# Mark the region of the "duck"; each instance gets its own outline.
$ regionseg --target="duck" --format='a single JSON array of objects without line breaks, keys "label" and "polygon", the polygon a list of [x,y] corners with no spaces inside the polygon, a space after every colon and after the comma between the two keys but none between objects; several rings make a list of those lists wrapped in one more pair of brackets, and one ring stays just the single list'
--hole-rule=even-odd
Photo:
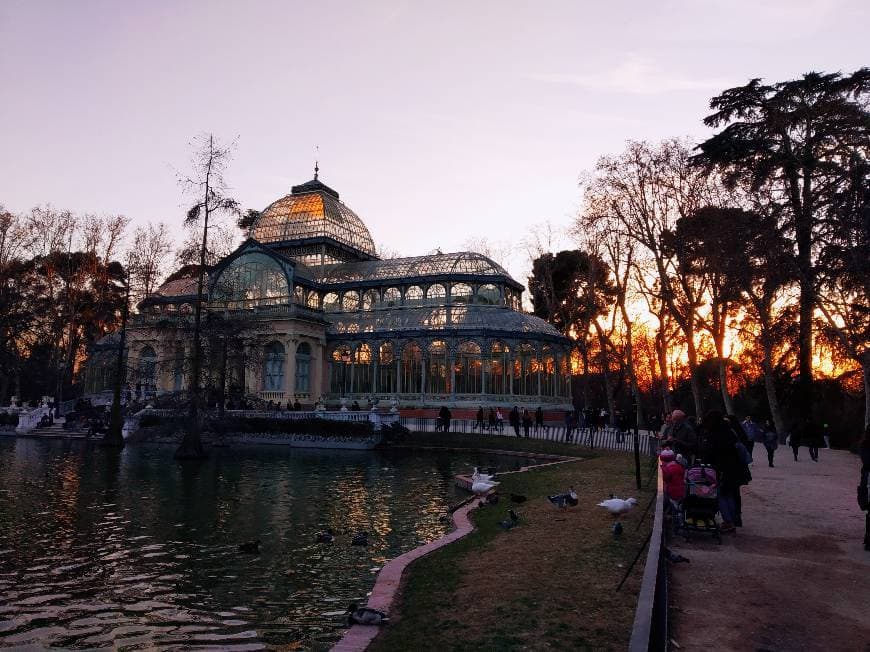
[{"label": "duck", "polygon": [[526,502],[527,498],[526,496],[512,493],[511,492],[510,497],[511,502],[519,504]]},{"label": "duck", "polygon": [[382,625],[390,621],[387,614],[381,611],[367,607],[360,607],[355,603],[351,603],[348,609],[348,623],[351,625],[357,624],[359,625],[376,626]]},{"label": "duck", "polygon": [[616,537],[620,536],[624,530],[623,526],[621,522],[618,521],[613,524],[612,529],[613,535]]},{"label": "duck", "polygon": [[353,535],[351,542],[351,545],[358,546],[368,546],[368,533],[365,531],[361,531]]},{"label": "duck", "polygon": [[566,493],[559,494],[548,496],[548,500],[554,505],[560,508],[564,508],[568,506],[577,506],[579,502],[578,496],[572,485]]},{"label": "duck", "polygon": [[259,549],[261,542],[258,538],[257,540],[250,542],[243,543],[238,545],[238,552],[242,553],[251,554],[259,554],[260,550]]},{"label": "duck", "polygon": [[508,518],[501,521],[497,524],[503,529],[508,530],[518,525],[519,519],[519,515],[512,509],[508,511]]},{"label": "duck", "polygon": [[334,534],[331,529],[327,529],[317,534],[317,541],[320,543],[334,543]]},{"label": "duck", "polygon": [[626,499],[612,497],[599,503],[598,506],[605,508],[614,516],[627,513],[629,511],[637,504],[637,500],[633,497]]}]

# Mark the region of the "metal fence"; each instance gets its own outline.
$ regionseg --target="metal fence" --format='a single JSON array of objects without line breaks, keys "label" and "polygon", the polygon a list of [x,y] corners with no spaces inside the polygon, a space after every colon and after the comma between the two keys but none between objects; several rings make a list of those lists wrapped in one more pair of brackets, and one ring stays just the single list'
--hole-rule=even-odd
[{"label": "metal fence", "polygon": [[[599,428],[574,428],[569,432],[564,424],[551,422],[542,426],[533,426],[527,430],[521,426],[516,430],[507,423],[490,427],[485,421],[482,425],[474,419],[451,419],[448,428],[444,428],[440,419],[427,417],[400,417],[400,423],[413,432],[450,432],[473,435],[510,436],[540,440],[569,443],[593,448],[630,452],[634,451],[634,439],[632,431],[621,431],[613,427]],[[658,453],[658,439],[648,431],[640,431],[639,444],[641,454],[652,457]]]}]

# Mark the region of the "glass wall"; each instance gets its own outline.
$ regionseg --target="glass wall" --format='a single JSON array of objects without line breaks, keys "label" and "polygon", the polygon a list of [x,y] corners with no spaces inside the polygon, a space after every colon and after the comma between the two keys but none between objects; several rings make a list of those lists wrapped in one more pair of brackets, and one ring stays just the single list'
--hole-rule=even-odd
[{"label": "glass wall", "polygon": [[310,393],[310,376],[311,348],[308,343],[302,342],[297,346],[295,360],[296,367],[295,376],[295,393]]},{"label": "glass wall", "polygon": [[380,345],[379,349],[377,391],[379,393],[396,393],[396,366],[394,349],[392,343],[385,343]]},{"label": "glass wall", "polygon": [[371,349],[368,344],[363,343],[358,346],[355,352],[354,359],[354,375],[353,392],[367,394],[371,393],[373,388],[373,361]]},{"label": "glass wall", "polygon": [[427,366],[427,374],[428,380],[425,392],[432,394],[446,394],[450,392],[450,376],[448,364],[447,349],[446,344],[442,341],[435,341],[429,346]]},{"label": "glass wall", "polygon": [[212,301],[220,306],[231,309],[248,308],[260,305],[269,305],[289,302],[290,292],[286,274],[278,262],[269,256],[261,253],[247,253],[234,260],[221,272],[212,289]]},{"label": "glass wall", "polygon": [[351,381],[351,363],[352,361],[350,347],[342,345],[336,348],[333,352],[330,362],[330,392],[337,395],[342,396],[350,393]]},{"label": "glass wall", "polygon": [[510,349],[504,344],[500,342],[494,342],[491,348],[491,355],[489,367],[489,374],[487,382],[487,394],[494,394],[505,395],[510,394],[510,372],[511,368],[510,357]]},{"label": "glass wall", "polygon": [[263,389],[266,391],[283,391],[284,387],[284,374],[285,352],[284,346],[278,342],[272,342],[266,346],[264,365],[264,382]]},{"label": "glass wall", "polygon": [[456,359],[455,368],[456,394],[479,394],[482,390],[482,374],[481,351],[480,346],[473,342],[464,342],[459,345]]},{"label": "glass wall", "polygon": [[417,343],[411,342],[406,345],[402,353],[402,368],[401,385],[400,389],[402,393],[422,393],[422,351]]}]

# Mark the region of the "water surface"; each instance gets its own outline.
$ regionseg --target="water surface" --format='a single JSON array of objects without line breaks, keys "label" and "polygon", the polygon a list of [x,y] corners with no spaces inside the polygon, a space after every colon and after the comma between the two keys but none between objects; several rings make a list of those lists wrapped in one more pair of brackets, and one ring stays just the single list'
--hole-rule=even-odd
[{"label": "water surface", "polygon": [[[215,450],[206,462],[182,465],[173,461],[171,447],[152,445],[130,446],[119,454],[76,442],[0,439],[0,647],[99,649],[210,648],[248,650],[285,646],[321,650],[339,638],[347,605],[353,601],[364,603],[379,568],[389,559],[441,536],[450,528],[443,517],[448,507],[467,495],[453,487],[453,475],[477,465],[509,470],[526,462],[520,458],[468,453],[317,451],[270,446]],[[238,543],[262,539],[260,555],[239,554]],[[329,527],[338,535],[332,545],[316,543],[316,533]],[[350,546],[352,533],[369,531],[369,547]]]}]

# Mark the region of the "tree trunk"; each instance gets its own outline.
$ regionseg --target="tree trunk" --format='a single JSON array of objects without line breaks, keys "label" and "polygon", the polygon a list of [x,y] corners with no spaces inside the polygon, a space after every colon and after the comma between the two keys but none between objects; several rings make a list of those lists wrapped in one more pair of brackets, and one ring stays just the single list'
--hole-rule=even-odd
[{"label": "tree trunk", "polygon": [[[800,290],[799,297],[799,377],[797,399],[802,424],[811,420],[813,405],[813,372],[812,368],[813,318],[816,301],[815,286],[815,277],[812,259],[812,209],[807,185],[805,191],[803,206],[796,210],[796,236],[798,253],[799,281]],[[804,183],[809,184],[808,178]]]},{"label": "tree trunk", "polygon": [[669,387],[669,381],[670,377],[667,358],[667,346],[664,336],[660,330],[656,335],[655,345],[657,358],[661,374],[660,385],[663,409],[666,414],[671,414],[672,408],[671,397]]},{"label": "tree trunk", "polygon": [[123,419],[121,405],[121,393],[124,380],[124,353],[126,345],[126,328],[129,308],[130,290],[128,277],[124,304],[122,308],[121,325],[117,354],[115,376],[113,383],[113,399],[111,408],[110,425],[100,443],[101,446],[108,447],[122,448],[125,444],[122,431],[123,427]]},{"label": "tree trunk", "polygon": [[608,410],[610,425],[614,425],[615,413],[615,401],[613,395],[612,380],[610,375],[610,371],[608,347],[608,340],[603,330],[596,320],[593,322],[598,338],[599,342],[602,372],[604,381],[607,406]]},{"label": "tree trunk", "polygon": [[635,404],[635,418],[637,426],[640,430],[645,427],[645,422],[642,404],[635,371],[635,365],[633,347],[633,338],[631,330],[632,325],[625,305],[623,293],[623,299],[619,304],[622,317],[626,330],[626,334],[625,355],[632,396]]},{"label": "tree trunk", "polygon": [[785,433],[787,430],[780,406],[776,390],[775,378],[770,360],[769,352],[765,350],[764,359],[762,363],[766,393],[772,418],[777,433]]},{"label": "tree trunk", "polygon": [[226,398],[226,384],[227,378],[228,352],[227,350],[228,346],[226,337],[224,337],[222,341],[221,358],[221,364],[219,382],[219,394],[218,417],[221,421],[224,417]]},{"label": "tree trunk", "polygon": [[700,382],[698,375],[697,353],[693,337],[694,332],[690,330],[686,333],[687,353],[690,375],[690,383],[695,410],[695,415],[699,420],[703,415],[703,406]]}]

